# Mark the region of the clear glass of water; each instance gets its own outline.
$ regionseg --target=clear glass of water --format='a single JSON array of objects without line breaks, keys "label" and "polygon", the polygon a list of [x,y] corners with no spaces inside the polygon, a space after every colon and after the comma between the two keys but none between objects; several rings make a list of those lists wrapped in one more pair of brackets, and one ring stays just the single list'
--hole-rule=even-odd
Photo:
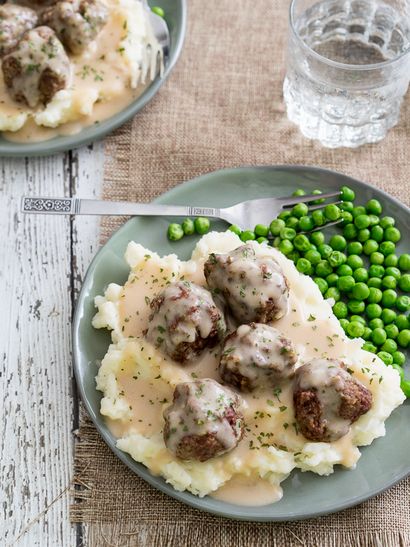
[{"label": "clear glass of water", "polygon": [[398,122],[401,104],[408,88],[410,77],[410,0],[292,0],[290,8],[290,32],[287,61],[287,73],[284,84],[284,96],[289,119],[297,124],[306,137],[319,140],[325,147],[356,147],[366,143],[375,143],[384,138],[388,130]]}]

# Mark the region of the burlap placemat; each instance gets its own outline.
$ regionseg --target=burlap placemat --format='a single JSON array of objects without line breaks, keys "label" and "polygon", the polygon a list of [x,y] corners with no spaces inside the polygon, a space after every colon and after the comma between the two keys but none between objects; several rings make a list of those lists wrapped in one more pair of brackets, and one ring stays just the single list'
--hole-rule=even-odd
[{"label": "burlap placemat", "polygon": [[[133,120],[106,140],[106,172],[103,194],[104,199],[148,201],[175,185],[194,176],[225,167],[254,164],[303,164],[327,167],[370,182],[410,205],[410,185],[408,178],[410,163],[410,100],[405,100],[400,123],[381,144],[363,147],[357,150],[328,150],[303,138],[296,127],[287,121],[282,96],[288,3],[283,0],[190,0],[187,37],[182,57],[170,78],[155,99]],[[88,419],[83,415],[75,457],[75,476],[79,488],[71,515],[73,522],[88,522],[88,545],[189,546],[247,545],[296,546],[410,546],[410,479],[356,508],[334,515],[300,523],[268,524],[239,523],[200,513],[158,492],[129,471],[108,449]],[[118,225],[118,220],[104,220],[102,226],[102,242]]]}]

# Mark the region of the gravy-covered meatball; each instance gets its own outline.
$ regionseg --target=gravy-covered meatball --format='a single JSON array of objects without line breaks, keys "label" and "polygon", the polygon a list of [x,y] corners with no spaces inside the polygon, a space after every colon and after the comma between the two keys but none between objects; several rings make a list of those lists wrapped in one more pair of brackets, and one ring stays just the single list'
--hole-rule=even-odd
[{"label": "gravy-covered meatball", "polygon": [[187,362],[198,356],[207,347],[214,347],[223,337],[226,330],[225,322],[222,313],[215,304],[209,291],[193,283],[185,281],[180,281],[170,285],[151,302],[152,312],[146,338],[163,352],[174,360],[181,363]]},{"label": "gravy-covered meatball", "polygon": [[272,257],[257,257],[252,245],[244,245],[227,254],[211,254],[205,264],[204,271],[207,282],[211,289],[221,293],[225,299],[234,317],[241,323],[259,322],[264,323],[279,319],[287,313],[289,291],[286,279],[278,263]]},{"label": "gravy-covered meatball", "polygon": [[26,31],[35,27],[38,19],[36,12],[28,7],[21,6],[8,3],[0,6],[0,56],[2,56],[10,51],[15,47],[22,36]]},{"label": "gravy-covered meatball", "polygon": [[227,452],[235,448],[242,437],[244,428],[243,417],[238,411],[239,403],[239,397],[229,389],[222,386],[212,379],[202,379],[191,382],[182,383],[177,385],[174,392],[173,402],[164,412],[165,425],[164,430],[164,440],[168,449],[178,457],[185,460],[198,460],[202,462]]},{"label": "gravy-covered meatball", "polygon": [[41,17],[42,23],[52,28],[65,46],[74,54],[79,54],[87,47],[90,42],[94,40],[107,21],[108,15],[108,11],[104,4],[98,0],[64,0],[57,3],[44,11]]},{"label": "gravy-covered meatball", "polygon": [[294,374],[294,367],[297,357],[291,341],[286,338],[276,329],[264,324],[251,323],[250,325],[242,325],[225,339],[219,369],[222,380],[242,391],[250,391],[263,387],[271,388],[276,386],[284,380],[291,378]]},{"label": "gravy-covered meatball", "polygon": [[35,107],[40,103],[47,104],[58,91],[67,87],[70,79],[70,62],[62,45],[52,30],[46,27],[39,27],[25,33],[15,50],[5,56],[2,62],[2,69],[5,82],[11,95],[16,101],[26,103],[31,107]]},{"label": "gravy-covered meatball", "polygon": [[347,372],[345,365],[340,361],[333,359],[314,359],[296,370],[295,385],[293,398],[294,402],[296,420],[303,435],[309,440],[323,442],[330,442],[338,439],[348,433],[351,423],[370,410],[372,403],[372,395],[369,390]]}]

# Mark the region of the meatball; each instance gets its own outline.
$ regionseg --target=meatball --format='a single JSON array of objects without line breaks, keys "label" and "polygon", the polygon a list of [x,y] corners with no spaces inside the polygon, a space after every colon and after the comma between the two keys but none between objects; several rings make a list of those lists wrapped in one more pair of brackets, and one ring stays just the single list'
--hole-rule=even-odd
[{"label": "meatball", "polygon": [[174,392],[173,402],[164,412],[165,425],[164,430],[164,440],[168,449],[181,459],[205,461],[230,451],[235,448],[243,436],[244,428],[243,418],[239,411],[239,397],[229,389],[222,386],[213,379],[202,379],[191,382],[182,383],[177,385]]},{"label": "meatball", "polygon": [[52,30],[46,27],[39,27],[25,33],[15,50],[5,56],[2,62],[2,69],[6,85],[11,95],[16,101],[26,103],[31,107],[35,107],[40,103],[47,104],[58,91],[67,87],[70,79],[70,63],[63,47]]},{"label": "meatball", "polygon": [[296,370],[295,384],[293,396],[296,420],[303,435],[309,440],[323,442],[330,442],[338,439],[348,433],[351,423],[370,410],[372,403],[372,394],[368,389],[348,373],[343,362],[333,359],[314,359]]},{"label": "meatball", "polygon": [[185,281],[180,281],[170,285],[151,302],[152,313],[147,333],[147,339],[172,359],[181,363],[189,362],[196,357],[207,347],[214,347],[225,336],[226,326],[222,312],[215,304],[209,291],[193,283]]},{"label": "meatball", "polygon": [[107,21],[108,17],[108,11],[105,5],[98,0],[64,0],[57,3],[44,11],[41,17],[42,23],[52,28],[65,46],[74,54],[79,54],[87,47],[90,42],[94,40]]},{"label": "meatball", "polygon": [[278,263],[271,257],[257,257],[254,248],[250,245],[244,245],[227,254],[211,254],[205,264],[204,271],[209,287],[217,293],[221,293],[236,320],[242,323],[258,322],[265,323],[279,319],[287,313],[289,291],[286,279]]},{"label": "meatball", "polygon": [[38,18],[36,12],[28,7],[24,7],[12,4],[5,4],[0,7],[0,55],[2,56],[12,50],[18,43],[23,34],[37,25]]},{"label": "meatball", "polygon": [[297,356],[290,340],[284,337],[276,328],[263,324],[252,323],[248,325],[242,325],[225,339],[219,369],[222,380],[240,390],[246,392],[262,387],[273,388],[285,380],[294,376],[294,366],[297,360]]}]

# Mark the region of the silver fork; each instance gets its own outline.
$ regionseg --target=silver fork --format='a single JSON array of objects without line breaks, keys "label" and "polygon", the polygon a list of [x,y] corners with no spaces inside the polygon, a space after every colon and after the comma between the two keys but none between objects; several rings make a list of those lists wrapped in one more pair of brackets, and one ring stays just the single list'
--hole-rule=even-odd
[{"label": "silver fork", "polygon": [[[221,219],[231,224],[236,224],[242,229],[252,228],[257,224],[268,224],[282,211],[293,206],[298,203],[310,203],[319,199],[326,199],[340,196],[340,192],[329,192],[320,194],[274,198],[264,198],[245,201],[225,208],[218,208],[195,206],[187,206],[154,204],[144,204],[129,202],[116,202],[90,199],[70,198],[40,198],[23,197],[21,209],[23,213],[53,214],[132,216],[198,217],[202,216]],[[323,208],[327,203],[310,206],[309,211]],[[328,226],[339,223],[335,221],[325,224]],[[337,204],[341,201],[331,202]]]}]

